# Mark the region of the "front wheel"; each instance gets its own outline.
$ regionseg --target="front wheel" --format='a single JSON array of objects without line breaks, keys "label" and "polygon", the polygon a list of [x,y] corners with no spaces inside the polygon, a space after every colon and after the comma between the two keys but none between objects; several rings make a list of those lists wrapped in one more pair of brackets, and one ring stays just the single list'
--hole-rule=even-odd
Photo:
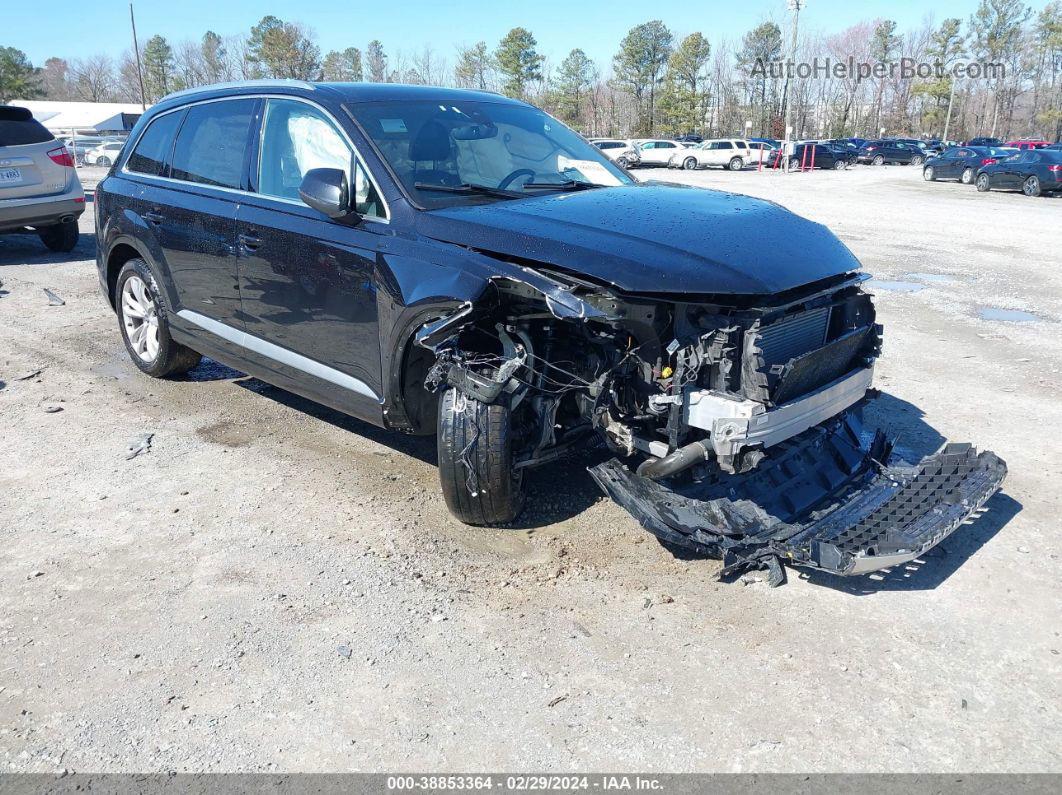
[{"label": "front wheel", "polygon": [[842,170],[847,168],[848,163],[844,160],[836,160],[833,167],[836,170]]},{"label": "front wheel", "polygon": [[792,172],[800,170],[801,163],[799,159],[794,157],[789,160],[789,170]]},{"label": "front wheel", "polygon": [[697,166],[697,160],[693,157],[687,157],[683,162],[683,168],[686,170],[695,170]]},{"label": "front wheel", "polygon": [[873,165],[878,166],[883,166],[885,163],[885,159],[882,155],[878,155],[873,158]]},{"label": "front wheel", "polygon": [[511,521],[519,514],[525,497],[521,470],[513,469],[511,413],[504,396],[497,403],[485,404],[450,388],[440,396],[438,419],[438,466],[441,486],[447,507],[456,518],[469,525],[494,525]]},{"label": "front wheel", "polygon": [[973,182],[974,174],[974,170],[971,168],[967,168],[963,170],[960,180],[962,184],[969,184]]},{"label": "front wheel", "polygon": [[620,156],[622,157],[617,158],[616,163],[622,168],[627,169],[629,166],[629,162],[626,157]]},{"label": "front wheel", "polygon": [[916,166],[923,164],[923,158],[920,156],[914,156],[910,162],[911,165]]},{"label": "front wheel", "polygon": [[931,166],[926,166],[923,170],[923,177],[925,181],[934,181],[935,177],[934,168]]},{"label": "front wheel", "polygon": [[117,280],[115,302],[121,332],[131,359],[142,372],[158,378],[184,373],[196,366],[201,358],[200,354],[174,341],[170,334],[168,308],[154,276],[143,259],[131,259],[122,267]]},{"label": "front wheel", "polygon": [[990,177],[986,174],[982,174],[977,177],[976,187],[979,192],[986,192],[990,190]]},{"label": "front wheel", "polygon": [[1041,188],[1039,180],[1037,176],[1031,174],[1024,182],[1022,188],[1023,193],[1027,196],[1033,197],[1037,197],[1041,195]]}]

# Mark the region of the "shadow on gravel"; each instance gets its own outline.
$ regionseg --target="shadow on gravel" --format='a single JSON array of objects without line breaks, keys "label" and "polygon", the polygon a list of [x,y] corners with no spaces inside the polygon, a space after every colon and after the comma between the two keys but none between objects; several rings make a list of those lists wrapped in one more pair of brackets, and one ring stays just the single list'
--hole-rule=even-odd
[{"label": "shadow on gravel", "polygon": [[36,233],[24,233],[0,234],[0,267],[7,265],[15,265],[54,264],[91,259],[95,260],[95,232],[81,232],[78,242],[73,250],[66,253],[50,251],[40,240]]}]

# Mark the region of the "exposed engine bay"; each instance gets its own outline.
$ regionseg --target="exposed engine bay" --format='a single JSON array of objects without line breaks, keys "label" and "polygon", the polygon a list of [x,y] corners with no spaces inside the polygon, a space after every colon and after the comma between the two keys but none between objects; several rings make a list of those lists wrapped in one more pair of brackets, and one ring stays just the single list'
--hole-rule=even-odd
[{"label": "exposed engine bay", "polygon": [[[597,434],[619,458],[591,469],[600,487],[665,542],[724,557],[729,571],[748,566],[767,567],[780,582],[782,560],[845,574],[868,572],[924,551],[926,539],[905,537],[900,516],[934,509],[920,491],[918,506],[902,496],[886,518],[878,510],[927,468],[890,469],[891,443],[881,434],[868,441],[860,427],[861,406],[874,396],[871,373],[882,344],[871,296],[862,290],[863,274],[847,274],[771,296],[632,296],[564,274],[535,273],[558,284],[556,293],[513,279],[496,279],[488,296],[422,329],[417,341],[438,356],[425,381],[430,392],[451,388],[480,404],[506,403],[511,415],[514,470],[548,463]],[[952,462],[940,488],[957,495],[972,469],[989,474],[975,491],[958,500],[963,521],[999,487],[1006,466],[989,452],[978,455],[968,448],[940,452]],[[840,545],[807,528],[871,488],[878,507],[852,513],[851,522],[882,520],[896,538]],[[933,522],[931,546],[945,536]]]}]

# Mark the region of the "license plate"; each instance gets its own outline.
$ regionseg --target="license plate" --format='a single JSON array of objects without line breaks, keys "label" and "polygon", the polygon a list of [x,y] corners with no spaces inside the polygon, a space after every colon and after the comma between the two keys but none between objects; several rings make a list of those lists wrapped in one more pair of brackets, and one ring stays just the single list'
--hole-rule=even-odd
[{"label": "license plate", "polygon": [[20,182],[22,181],[22,177],[20,169],[14,168],[7,168],[5,169],[0,169],[0,184],[7,184]]}]

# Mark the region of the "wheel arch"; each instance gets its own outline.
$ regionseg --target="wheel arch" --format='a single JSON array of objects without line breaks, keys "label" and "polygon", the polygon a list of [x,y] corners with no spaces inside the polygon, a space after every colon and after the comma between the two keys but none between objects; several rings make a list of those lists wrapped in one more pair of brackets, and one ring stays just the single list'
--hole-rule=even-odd
[{"label": "wheel arch", "polygon": [[116,307],[116,291],[118,276],[122,268],[129,260],[139,258],[149,262],[148,257],[129,239],[121,239],[112,245],[107,255],[105,272],[107,287],[107,297],[112,309]]}]

